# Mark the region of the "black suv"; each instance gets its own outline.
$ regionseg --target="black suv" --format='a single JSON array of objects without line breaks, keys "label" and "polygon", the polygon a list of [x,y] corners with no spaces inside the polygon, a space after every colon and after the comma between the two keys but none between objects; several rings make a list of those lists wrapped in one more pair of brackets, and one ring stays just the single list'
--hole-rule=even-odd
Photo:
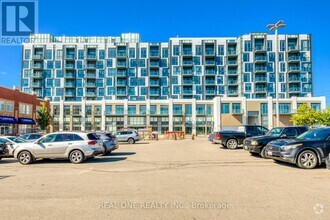
[{"label": "black suv", "polygon": [[249,151],[252,154],[259,154],[262,158],[267,158],[267,156],[265,152],[265,147],[269,142],[280,139],[289,138],[294,138],[298,136],[307,131],[308,131],[308,127],[306,126],[293,126],[291,127],[276,127],[270,130],[266,135],[262,136],[248,138],[244,140],[244,144],[243,145],[245,150]]},{"label": "black suv", "polygon": [[0,143],[0,161],[3,157],[7,157],[8,155],[8,150],[6,146],[6,144],[4,144]]},{"label": "black suv", "polygon": [[330,153],[330,127],[325,127],[309,131],[299,136],[295,139],[290,139],[274,141],[269,143],[266,147],[266,153],[271,159],[278,160],[295,164],[300,168],[309,169],[315,168],[318,165],[325,162]]}]

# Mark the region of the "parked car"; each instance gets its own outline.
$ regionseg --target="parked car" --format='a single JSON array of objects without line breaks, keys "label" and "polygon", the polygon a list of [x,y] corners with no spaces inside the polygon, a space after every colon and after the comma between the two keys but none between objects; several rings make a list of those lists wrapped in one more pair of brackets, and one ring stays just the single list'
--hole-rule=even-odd
[{"label": "parked car", "polygon": [[37,140],[43,136],[42,134],[34,133],[30,133],[28,134],[20,135],[19,137],[29,142],[33,142]]},{"label": "parked car", "polygon": [[119,146],[118,141],[116,137],[110,133],[98,132],[96,132],[96,134],[99,138],[103,140],[103,144],[104,150],[103,156],[110,154],[113,151],[117,149],[118,149]]},{"label": "parked car", "polygon": [[117,138],[118,142],[127,142],[131,144],[133,144],[137,141],[139,141],[139,136],[137,132],[135,131],[119,131],[115,133],[115,137]]},{"label": "parked car", "polygon": [[83,162],[87,158],[91,158],[104,152],[103,143],[101,139],[94,133],[74,132],[59,132],[46,135],[36,141],[32,143],[25,143],[21,144],[15,149],[14,153],[14,157],[18,159],[20,163],[24,165],[32,163],[37,159],[42,158],[44,159],[67,158],[73,163],[77,164]]},{"label": "parked car", "polygon": [[19,144],[23,143],[27,143],[27,141],[21,138],[13,136],[1,136],[0,139],[0,144],[5,144],[7,146],[8,152],[8,156],[13,156],[13,152],[19,145]]},{"label": "parked car", "polygon": [[307,131],[308,131],[308,127],[304,126],[298,126],[296,127],[293,126],[289,127],[276,127],[270,130],[266,135],[262,136],[247,138],[244,142],[244,149],[248,151],[252,154],[260,155],[261,157],[266,158],[267,158],[267,156],[265,152],[265,147],[269,142],[280,139],[287,138],[294,138],[298,136]]},{"label": "parked car", "polygon": [[6,144],[4,144],[0,143],[0,161],[3,157],[7,157],[8,156],[8,152]]},{"label": "parked car", "polygon": [[222,144],[221,145],[230,149],[235,149],[240,145],[242,145],[244,140],[248,137],[258,136],[266,134],[268,131],[268,129],[262,126],[254,125],[243,125],[245,126],[240,126],[237,131],[222,131],[214,132],[213,135],[213,141],[211,142],[215,143]]},{"label": "parked car", "polygon": [[273,159],[290,163],[295,164],[301,168],[308,169],[312,169],[324,162],[330,153],[330,127],[324,127],[312,130],[301,135],[294,139],[284,139],[270,142],[266,147],[266,152],[269,157]]}]

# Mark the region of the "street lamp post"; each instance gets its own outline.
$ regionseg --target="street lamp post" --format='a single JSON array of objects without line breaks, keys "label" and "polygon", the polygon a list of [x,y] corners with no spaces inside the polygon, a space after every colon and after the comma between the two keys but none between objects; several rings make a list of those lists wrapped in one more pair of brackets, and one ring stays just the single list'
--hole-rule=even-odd
[{"label": "street lamp post", "polygon": [[276,79],[275,80],[276,98],[276,125],[278,128],[279,124],[279,70],[278,72],[279,64],[279,57],[278,52],[279,54],[278,47],[278,28],[284,28],[286,25],[283,20],[280,20],[274,24],[268,24],[267,27],[271,31],[275,31],[275,75]]}]

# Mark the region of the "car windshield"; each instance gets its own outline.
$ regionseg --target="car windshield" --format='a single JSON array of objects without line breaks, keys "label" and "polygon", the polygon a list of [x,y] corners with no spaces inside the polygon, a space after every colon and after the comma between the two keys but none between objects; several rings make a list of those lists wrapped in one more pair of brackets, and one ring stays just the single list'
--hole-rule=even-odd
[{"label": "car windshield", "polygon": [[8,137],[8,139],[16,143],[26,143],[27,141],[21,138],[12,137]]},{"label": "car windshield", "polygon": [[283,129],[284,128],[274,128],[270,130],[267,134],[269,136],[279,137]]},{"label": "car windshield", "polygon": [[330,129],[318,129],[310,131],[304,133],[297,137],[297,139],[308,140],[324,140],[328,137],[330,133]]}]

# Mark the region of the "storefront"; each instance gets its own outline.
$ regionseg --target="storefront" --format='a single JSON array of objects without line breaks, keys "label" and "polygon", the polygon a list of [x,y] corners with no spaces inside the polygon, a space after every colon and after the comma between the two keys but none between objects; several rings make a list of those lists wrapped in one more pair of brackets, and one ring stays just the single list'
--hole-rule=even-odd
[{"label": "storefront", "polygon": [[33,125],[35,125],[36,124],[34,120],[30,118],[18,118],[18,125],[19,123],[18,130],[19,134],[28,133],[32,133],[33,131]]},{"label": "storefront", "polygon": [[17,120],[13,117],[5,116],[0,116],[0,136],[3,135],[13,135],[15,133],[14,130],[14,124],[17,124]]}]

